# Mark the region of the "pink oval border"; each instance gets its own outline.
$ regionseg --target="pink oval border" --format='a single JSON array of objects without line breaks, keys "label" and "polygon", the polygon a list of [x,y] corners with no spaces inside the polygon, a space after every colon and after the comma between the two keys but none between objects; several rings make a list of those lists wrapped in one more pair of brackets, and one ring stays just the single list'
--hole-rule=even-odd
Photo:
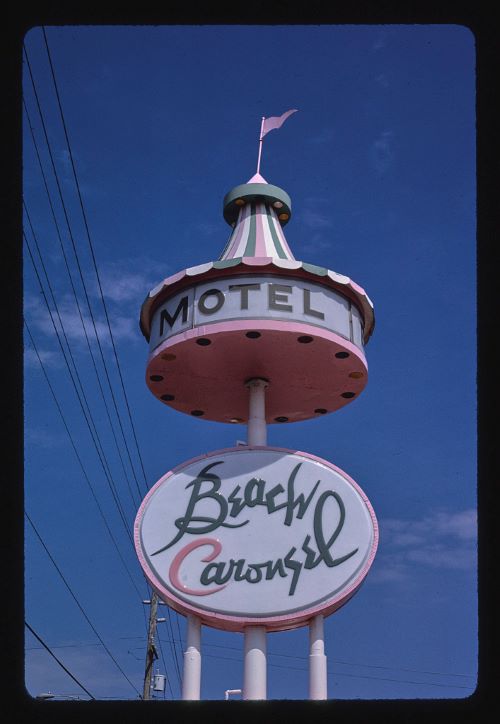
[{"label": "pink oval border", "polygon": [[[255,625],[264,626],[267,631],[282,631],[301,627],[307,624],[311,618],[319,614],[327,616],[333,613],[346,603],[358,591],[372,564],[378,547],[379,533],[378,522],[370,502],[361,487],[344,471],[332,463],[307,452],[278,447],[262,446],[241,446],[237,447],[225,448],[200,455],[176,466],[162,476],[146,495],[137,513],[134,524],[134,543],[140,564],[147,579],[159,596],[174,609],[184,615],[195,615],[206,625],[227,631],[242,632],[246,627]],[[142,552],[140,541],[140,526],[147,504],[154,493],[168,478],[195,462],[226,453],[248,451],[251,450],[266,450],[299,455],[327,466],[345,478],[359,494],[368,509],[373,525],[374,537],[369,556],[363,568],[349,587],[332,598],[316,606],[286,615],[248,618],[210,612],[196,607],[178,598],[168,590],[164,589],[149,566]]]}]

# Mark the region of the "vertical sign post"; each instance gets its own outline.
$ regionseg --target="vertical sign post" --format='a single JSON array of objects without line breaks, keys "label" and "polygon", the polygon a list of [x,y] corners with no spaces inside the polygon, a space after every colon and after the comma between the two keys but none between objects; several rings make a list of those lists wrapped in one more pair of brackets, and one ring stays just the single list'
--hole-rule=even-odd
[{"label": "vertical sign post", "polygon": [[199,700],[201,689],[201,622],[198,616],[191,615],[187,615],[187,646],[184,655],[184,666],[182,686],[182,696],[183,700]]},{"label": "vertical sign post", "polygon": [[368,369],[364,349],[374,328],[373,305],[363,288],[343,274],[295,259],[283,231],[291,216],[291,199],[283,189],[267,183],[260,173],[262,141],[268,131],[279,128],[294,110],[277,117],[262,118],[256,174],[247,183],[236,186],[224,197],[223,216],[233,230],[220,258],[171,275],[151,290],[141,308],[140,327],[150,345],[146,373],[147,387],[162,404],[202,420],[248,425],[246,445],[204,453],[166,473],[147,494],[137,514],[134,533],[137,553],[146,577],[164,601],[187,617],[187,646],[184,654],[183,699],[199,700],[201,688],[201,625],[244,634],[243,699],[267,699],[266,633],[309,626],[309,698],[317,700],[327,699],[327,658],[325,652],[324,619],[346,603],[359,588],[373,562],[378,542],[378,522],[366,495],[349,476],[333,464],[310,453],[267,446],[267,425],[298,422],[324,416],[356,400],[366,386]]},{"label": "vertical sign post", "polygon": [[327,699],[327,659],[324,653],[324,620],[321,614],[314,617],[309,624],[309,639],[310,643],[309,666],[309,698],[312,700],[320,700]]},{"label": "vertical sign post", "polygon": [[[266,629],[261,626],[250,626],[245,629],[244,636],[244,676],[243,699],[267,699]],[[265,410],[265,393],[268,386],[267,380],[257,378],[247,381],[246,386],[249,391],[249,411],[247,433],[247,445],[252,446],[265,446],[267,442],[267,430]]]}]

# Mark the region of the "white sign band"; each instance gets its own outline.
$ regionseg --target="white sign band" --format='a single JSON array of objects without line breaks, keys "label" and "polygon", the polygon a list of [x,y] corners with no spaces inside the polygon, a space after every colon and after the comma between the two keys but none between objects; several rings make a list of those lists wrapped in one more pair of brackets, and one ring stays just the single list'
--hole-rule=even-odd
[{"label": "white sign band", "polygon": [[275,275],[242,275],[192,286],[167,299],[154,313],[151,326],[150,352],[163,342],[177,333],[216,322],[244,319],[274,319],[306,323],[330,330],[349,340],[363,350],[363,338],[362,317],[356,306],[340,294],[322,285]]}]

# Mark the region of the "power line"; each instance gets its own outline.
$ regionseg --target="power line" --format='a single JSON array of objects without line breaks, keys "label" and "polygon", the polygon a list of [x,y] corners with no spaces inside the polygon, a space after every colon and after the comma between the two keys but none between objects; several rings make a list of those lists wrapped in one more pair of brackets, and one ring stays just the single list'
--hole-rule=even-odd
[{"label": "power line", "polygon": [[[93,643],[65,644],[52,645],[51,649],[77,648],[92,647],[98,647],[102,645],[98,642],[91,642]],[[28,646],[24,648],[27,651],[32,651],[41,650],[41,646]],[[173,692],[170,683],[169,677],[167,675],[167,683],[170,690],[171,698],[174,699]],[[161,650],[161,657],[166,671],[167,669],[165,659]],[[159,635],[158,638],[160,645],[160,651],[162,648],[161,641]],[[128,653],[132,653],[129,650]],[[119,637],[119,639],[124,637]]]},{"label": "power line", "polygon": [[114,355],[129,418],[145,482],[147,488],[147,478],[144,467],[132,418],[125,387],[118,358],[103,292],[88,224],[74,162],[60,98],[50,52],[46,35],[45,29],[42,25],[42,29],[53,82],[67,145],[81,209],[92,259],[98,283],[101,299],[112,344]]},{"label": "power line", "polygon": [[25,510],[25,515],[40,542],[66,587],[87,622],[101,643],[106,652],[127,681],[139,695],[139,692],[118,663],[94,626],[80,603],[74,593],[72,589],[43,540],[43,539],[27,512]]},{"label": "power line", "polygon": [[[113,436],[116,448],[118,452],[127,484],[132,500],[134,499],[120,448],[119,447],[106,399],[87,332],[76,290],[61,236],[59,226],[52,202],[47,180],[44,171],[30,116],[25,102],[23,97],[23,104],[27,119],[31,137],[34,146],[48,201],[62,254],[80,319],[87,345],[92,361],[94,370],[99,388]],[[30,220],[30,225],[33,231],[32,225]]]},{"label": "power line", "polygon": [[163,664],[165,671],[167,681],[170,691],[172,699],[174,699],[173,691],[172,686],[171,686],[169,677],[167,674],[167,667],[163,650],[162,642],[159,633],[158,628],[156,633],[160,650],[160,653]]},{"label": "power line", "polygon": [[[419,682],[406,680],[372,676],[360,674],[352,674],[334,671],[336,672],[328,672],[328,677],[340,676],[359,679],[367,679],[381,681],[387,681],[395,683],[408,684],[412,684],[424,686],[431,686],[445,688],[450,688],[469,689],[469,687],[465,686],[428,682]],[[307,672],[307,668],[294,667],[288,665],[274,664],[269,662],[268,665],[274,668],[281,668],[298,671]],[[204,656],[232,661],[241,661],[233,657],[226,657],[213,654],[205,653]]]},{"label": "power line", "polygon": [[[88,413],[92,420],[93,428],[101,446],[101,451],[104,457],[104,452],[100,440],[81,381],[61,317],[59,310],[42,255],[27,206],[23,199],[23,205],[40,261],[58,318],[61,328],[73,365],[81,390],[87,406]],[[104,403],[108,419],[116,446],[121,462],[128,489],[134,506],[137,506],[125,468],[123,458],[121,454],[107,404],[92,350],[75,290],[60,237],[59,238],[66,264],[79,314],[82,327],[92,361],[101,396]],[[109,474],[111,475],[110,469],[106,459]]]},{"label": "power line", "polygon": [[33,629],[25,619],[25,625],[29,630],[55,660],[61,667],[77,684],[91,699],[95,700],[95,698],[78,680],[56,656],[50,648]]},{"label": "power line", "polygon": [[[49,49],[46,36],[44,30],[44,37],[55,90],[71,161],[75,181],[82,211],[95,270],[98,282],[101,297],[118,370],[132,429],[146,484],[147,482],[134,428],[125,388],[117,354],[112,331],[103,294],[98,270],[82,199],[81,193],[77,176],[63,112]],[[70,225],[54,163],[39,101],[26,49],[25,54],[29,72],[35,95],[49,153],[67,224],[69,233],[87,302],[102,360],[108,383],[110,389],[125,443],[126,442],[108,374],[97,331],[81,268],[78,260],[78,256],[71,231]],[[175,662],[178,676],[179,676],[179,667],[176,650],[174,645]],[[135,478],[135,473],[128,446],[126,446],[132,470]],[[82,326],[85,331],[85,325],[82,317]],[[42,168],[40,158],[37,152],[41,168]],[[33,139],[35,144],[34,133],[32,132]],[[177,620],[177,625],[180,635],[179,625]],[[54,221],[56,221],[54,212],[53,211]],[[45,183],[47,192],[48,192],[47,184]],[[77,296],[75,292],[75,298],[77,302]],[[32,131],[31,124],[29,129]],[[52,203],[50,208],[53,210]],[[60,239],[61,247],[63,247]]]},{"label": "power line", "polygon": [[108,465],[104,454],[99,449],[100,442],[98,434],[94,435],[72,372],[54,320],[50,308],[36,265],[29,243],[26,236],[23,231],[23,236],[35,271],[48,312],[68,370],[75,391],[83,414],[107,481],[111,491],[127,535],[133,547],[133,542],[123,509],[119,500],[115,484],[107,469]]},{"label": "power line", "polygon": [[[85,298],[89,312],[95,337],[98,347],[106,378],[121,431],[129,459],[130,465],[133,472],[139,494],[142,497],[126,440],[116,400],[111,383],[96,324],[82,270],[75,241],[73,236],[69,219],[52,153],[37,91],[26,47],[24,47],[24,52],[36,102],[52,167],[68,231],[68,232]],[[116,353],[108,318],[107,321],[113,343],[113,347],[116,357]]]},{"label": "power line", "polygon": [[[434,672],[423,670],[419,670],[397,667],[391,667],[380,665],[376,665],[364,664],[349,662],[331,658],[328,659],[333,663],[350,666],[357,666],[367,668],[371,668],[406,672],[445,676],[465,678],[475,678],[474,676],[461,674],[456,674],[444,672]],[[302,657],[294,655],[268,652],[269,655],[290,658],[296,658],[298,659],[307,660],[307,657]]]},{"label": "power line", "polygon": [[91,482],[81,459],[65,418],[58,400],[44,366],[35,343],[28,324],[25,319],[24,323],[34,350],[48,386],[60,416],[74,452],[88,486],[106,529],[111,539],[119,557],[140,599],[141,595],[134,581],[126,563],[120,551],[116,540],[110,528],[105,515],[98,500]]},{"label": "power line", "polygon": [[[35,245],[45,277],[46,282],[48,287],[63,336],[66,343],[68,353],[72,363],[74,372],[91,424],[98,443],[101,454],[105,461],[108,472],[110,475],[110,470],[102,445],[90,408],[74,357],[73,356],[66,332],[47,272],[38,242],[27,207],[23,200],[24,210],[29,224]],[[52,318],[47,298],[45,294],[40,276],[29,244],[25,235],[24,235],[30,258],[48,310]],[[62,351],[69,369],[69,364],[66,357],[62,343],[59,340]],[[54,324],[54,329],[57,330]]]},{"label": "power line", "polygon": [[176,643],[173,633],[173,627],[172,625],[170,608],[167,606],[167,617],[171,635],[170,639],[168,639],[169,642],[174,655],[174,659],[177,678],[178,679],[179,687],[181,687],[181,678],[180,669],[177,652]]},{"label": "power line", "polygon": [[160,653],[164,668],[166,677],[167,684],[170,691],[171,698],[174,699],[174,696],[173,691],[167,671],[167,667],[163,651],[162,642],[158,632],[157,630],[157,635],[160,651]]},{"label": "power line", "polygon": [[[172,655],[172,658],[174,662],[177,678],[179,685],[179,689],[181,689],[181,680],[180,669],[178,659],[177,650],[175,646],[175,640],[173,635],[173,631],[170,614],[170,608],[167,607],[167,614],[168,622],[170,629],[171,637],[166,639],[169,642]],[[156,635],[158,639],[163,661],[165,667],[165,671],[167,671],[167,668],[163,654],[162,642],[156,627]],[[151,587],[150,590],[150,601],[153,602],[153,595]]]},{"label": "power line", "polygon": [[[65,217],[77,264],[85,294],[87,303],[92,321],[102,360],[107,375],[106,367],[102,351],[98,337],[96,327],[85,284],[74,241],[68,216],[55,166],[45,125],[37,92],[26,49],[24,49],[27,64],[39,113],[50,158],[54,175]],[[26,236],[23,234],[29,250],[30,254],[45,300],[55,330],[57,335],[57,329],[53,321],[49,306],[43,291],[43,287],[36,269],[36,265],[32,256]],[[106,475],[109,484],[111,488],[119,511],[124,523],[128,535],[130,535],[127,524],[124,519],[124,515],[121,509],[120,503],[116,500],[116,496],[113,490],[113,485],[110,481],[108,475]],[[108,384],[114,401],[114,397],[109,378],[108,376]],[[99,455],[103,468],[106,474],[105,467],[100,455]],[[58,336],[59,342],[67,363],[63,348]],[[115,403],[115,408],[119,420],[119,413]],[[76,386],[72,377],[73,384],[75,385],[75,391],[78,393]],[[83,318],[81,318],[84,330],[85,330],[85,326],[83,322]],[[86,417],[86,419],[90,431],[90,426]],[[97,450],[97,445],[93,437],[93,439]],[[71,376],[71,371],[68,364],[68,368]],[[76,294],[75,297],[77,299]]]},{"label": "power line", "polygon": [[[398,671],[416,673],[421,674],[474,679],[477,677],[470,675],[442,672],[422,670],[418,670],[400,667],[390,667],[382,665],[364,664],[339,660],[328,657],[328,661],[334,664],[338,664],[356,667],[367,668],[382,669],[392,671]],[[290,654],[279,653],[268,651],[268,657],[276,656],[304,661],[308,661],[308,657]],[[231,646],[211,643],[205,643],[203,647],[211,647],[220,648],[233,651],[241,652],[240,648]],[[139,639],[139,635],[134,637],[123,637],[126,639]],[[238,661],[235,657],[233,660]]]}]

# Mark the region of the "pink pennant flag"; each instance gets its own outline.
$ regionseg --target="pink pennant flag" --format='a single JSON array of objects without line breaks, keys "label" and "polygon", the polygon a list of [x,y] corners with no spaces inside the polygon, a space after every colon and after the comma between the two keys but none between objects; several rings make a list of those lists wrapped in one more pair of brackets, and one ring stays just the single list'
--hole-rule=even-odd
[{"label": "pink pennant flag", "polygon": [[273,117],[265,118],[263,122],[261,134],[262,139],[269,131],[280,128],[288,117],[292,114],[297,111],[297,109],[289,110],[279,117]]}]

